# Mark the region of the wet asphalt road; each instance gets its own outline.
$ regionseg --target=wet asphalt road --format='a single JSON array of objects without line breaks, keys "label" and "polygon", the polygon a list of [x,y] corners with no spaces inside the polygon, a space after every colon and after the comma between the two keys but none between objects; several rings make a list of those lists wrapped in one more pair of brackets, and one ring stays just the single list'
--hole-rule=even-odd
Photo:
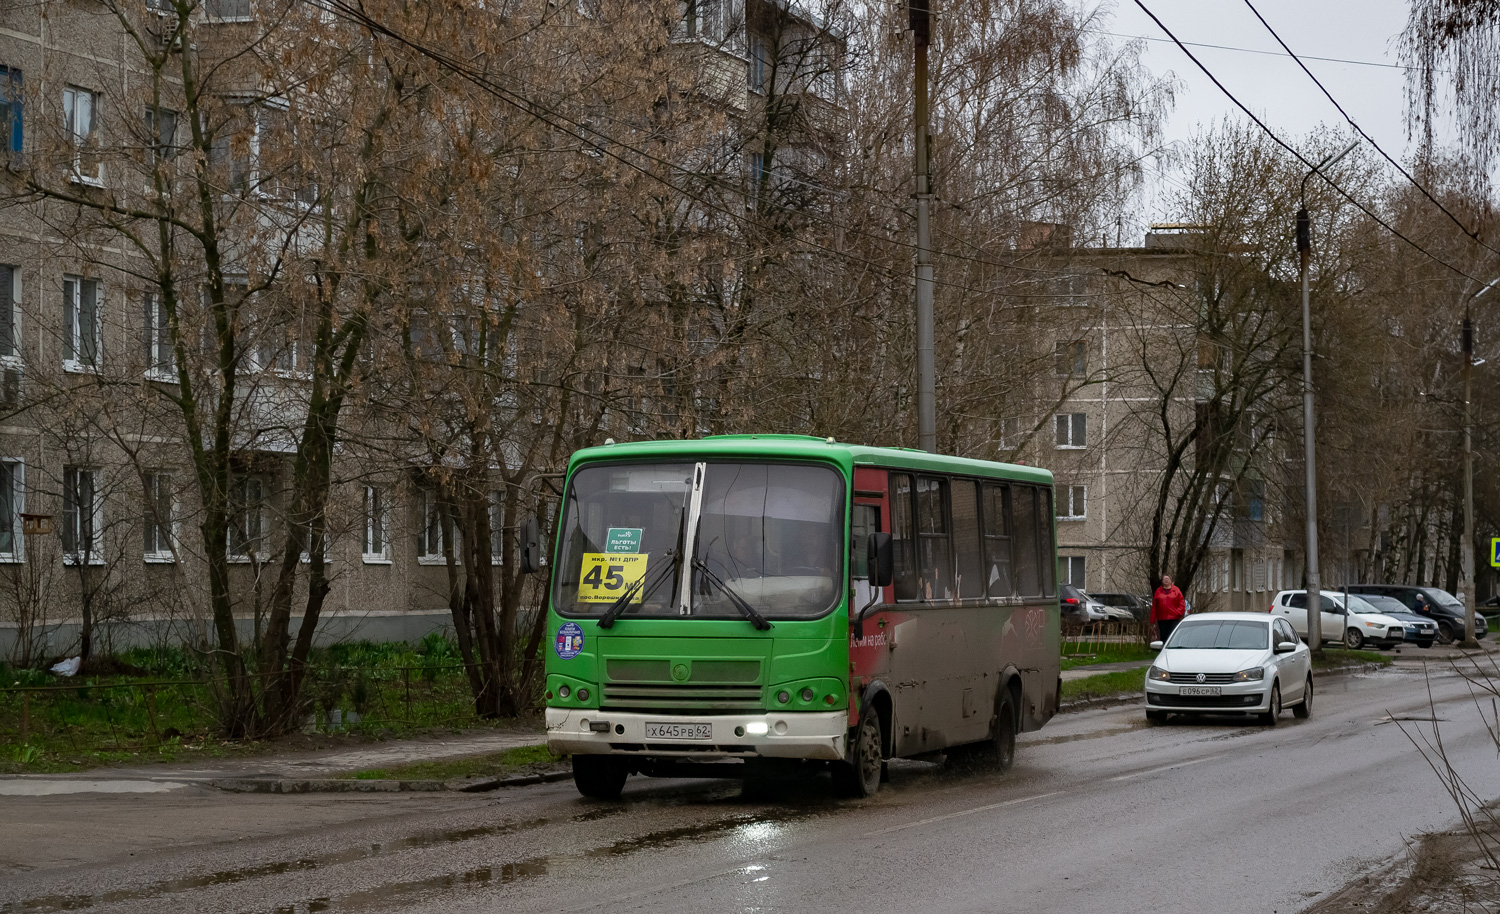
[{"label": "wet asphalt road", "polygon": [[[585,802],[566,783],[492,794],[246,798],[198,788],[165,797],[118,799],[84,795],[14,810],[56,812],[60,828],[88,842],[94,815],[103,834],[124,814],[162,833],[159,840],[119,839],[72,864],[0,872],[0,912],[102,911],[291,912],[331,911],[536,912],[1070,912],[1291,912],[1392,858],[1409,835],[1450,825],[1457,815],[1442,786],[1404,733],[1432,734],[1426,686],[1419,668],[1322,679],[1309,722],[1285,715],[1277,729],[1226,721],[1146,726],[1137,707],[1069,713],[1023,739],[1015,769],[1007,775],[963,774],[924,763],[893,763],[891,781],[875,800],[854,802],[828,799],[825,782],[789,786],[767,797],[747,797],[734,782],[631,780],[622,803]],[[1444,746],[1477,794],[1500,797],[1500,767],[1464,681],[1450,672],[1432,680]],[[211,818],[216,840],[172,840],[174,815],[183,826]],[[241,816],[249,837],[228,840]],[[277,824],[306,810],[303,826]]]}]

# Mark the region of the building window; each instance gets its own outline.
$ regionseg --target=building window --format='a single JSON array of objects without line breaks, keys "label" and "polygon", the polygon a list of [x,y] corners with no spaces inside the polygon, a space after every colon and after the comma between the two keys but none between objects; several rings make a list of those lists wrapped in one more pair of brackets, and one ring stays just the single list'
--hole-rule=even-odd
[{"label": "building window", "polygon": [[302,533],[302,540],[300,560],[303,564],[311,564],[314,551],[314,544],[317,540],[321,540],[321,551],[325,565],[329,562],[330,555],[328,534],[326,529],[315,539],[313,526],[310,522],[308,527]]},{"label": "building window", "polygon": [[7,159],[14,159],[22,152],[24,139],[23,124],[23,99],[22,72],[18,69],[0,66],[0,150],[5,150]]},{"label": "building window", "polygon": [[174,509],[174,496],[171,473],[153,472],[145,475],[145,499],[143,523],[143,551],[146,562],[174,562],[174,552],[176,513]]},{"label": "building window", "polygon": [[0,562],[17,562],[24,559],[24,538],[21,533],[19,515],[24,509],[24,464],[18,460],[0,460]]},{"label": "building window", "polygon": [[252,21],[251,0],[206,0],[204,6],[207,13],[210,18],[217,21]]},{"label": "building window", "polygon": [[1059,376],[1070,377],[1083,377],[1087,371],[1087,346],[1085,341],[1058,341],[1055,348],[1056,362],[1056,372]]},{"label": "building window", "polygon": [[764,38],[757,36],[750,39],[750,61],[748,73],[748,86],[752,91],[763,92],[767,89],[767,78],[771,68],[770,64],[771,56],[770,50]]},{"label": "building window", "polygon": [[998,449],[1005,451],[1012,451],[1021,444],[1021,426],[1019,417],[1006,417],[996,420],[995,429]]},{"label": "building window", "polygon": [[267,529],[265,482],[259,476],[244,476],[233,479],[230,489],[230,523],[228,548],[231,560],[248,561],[254,558],[265,559],[264,545]]},{"label": "building window", "polygon": [[1230,556],[1231,569],[1230,574],[1232,591],[1237,592],[1245,589],[1246,581],[1244,571],[1244,554],[1242,549],[1232,549]]},{"label": "building window", "polygon": [[0,264],[0,359],[8,359],[17,357],[19,346],[17,328],[17,321],[20,297],[20,270],[12,265]]},{"label": "building window", "polygon": [[64,467],[63,482],[63,514],[61,536],[65,561],[72,564],[99,564],[103,562],[98,535],[102,519],[102,501],[99,489],[99,470],[75,467]]},{"label": "building window", "polygon": [[64,304],[63,339],[63,356],[64,368],[70,370],[95,370],[99,363],[99,304],[100,294],[98,281],[74,276],[65,276],[63,282]]},{"label": "building window", "polygon": [[175,138],[177,126],[177,113],[168,109],[147,107],[145,114],[146,133],[148,140],[146,163],[150,166],[169,161],[175,157],[177,149]]},{"label": "building window", "polygon": [[1060,582],[1080,588],[1085,588],[1086,577],[1085,556],[1058,556],[1058,573]]},{"label": "building window", "polygon": [[1058,486],[1057,493],[1057,519],[1062,520],[1081,520],[1086,518],[1086,507],[1087,497],[1086,486],[1080,485]]},{"label": "building window", "polygon": [[425,564],[446,564],[444,549],[445,543],[451,544],[451,550],[455,563],[462,563],[461,544],[454,524],[450,506],[444,503],[435,488],[423,488],[418,493],[419,509],[418,549],[419,562]]},{"label": "building window", "polygon": [[97,94],[90,90],[69,86],[64,88],[64,111],[65,129],[72,145],[72,176],[74,180],[94,184],[103,183],[103,167],[97,156]]},{"label": "building window", "polygon": [[1087,443],[1086,425],[1086,413],[1060,413],[1055,415],[1056,448],[1085,448]]},{"label": "building window", "polygon": [[389,563],[390,559],[387,531],[388,519],[387,495],[384,489],[374,486],[364,486],[363,507],[364,526],[362,540],[362,558],[367,563]]},{"label": "building window", "polygon": [[154,292],[146,292],[143,297],[143,334],[145,346],[146,374],[156,380],[176,381],[175,350],[171,341],[170,322],[160,295]]},{"label": "building window", "polygon": [[504,529],[504,508],[503,491],[496,490],[490,493],[489,504],[490,547],[492,564],[499,565],[503,563],[504,547],[503,533]]}]

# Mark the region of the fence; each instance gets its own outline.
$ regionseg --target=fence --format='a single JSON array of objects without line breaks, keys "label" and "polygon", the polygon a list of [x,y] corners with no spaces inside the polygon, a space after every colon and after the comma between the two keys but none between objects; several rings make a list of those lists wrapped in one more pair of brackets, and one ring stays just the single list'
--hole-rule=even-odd
[{"label": "fence", "polygon": [[1065,623],[1062,631],[1063,652],[1067,654],[1096,652],[1104,646],[1111,644],[1147,644],[1154,636],[1154,627],[1145,621],[1112,621],[1091,623],[1087,625]]}]

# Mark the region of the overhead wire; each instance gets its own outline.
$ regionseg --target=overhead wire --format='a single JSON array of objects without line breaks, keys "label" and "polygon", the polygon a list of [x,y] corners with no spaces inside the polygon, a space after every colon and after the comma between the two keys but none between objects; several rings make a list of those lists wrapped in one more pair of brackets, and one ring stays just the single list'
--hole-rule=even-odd
[{"label": "overhead wire", "polygon": [[1471,229],[1429,191],[1425,186],[1360,127],[1328,89],[1287,44],[1256,8],[1251,0],[1244,0],[1246,5],[1287,54],[1313,82],[1356,132],[1366,141],[1414,187],[1429,201],[1445,214],[1461,231],[1476,243],[1493,253],[1500,255],[1500,251],[1486,243],[1475,230]]},{"label": "overhead wire", "polygon": [[1327,175],[1322,172],[1299,151],[1283,139],[1231,92],[1206,65],[1202,63],[1142,0],[1134,0],[1135,4],[1161,29],[1225,96],[1277,145],[1284,149],[1373,221],[1394,236],[1435,263],[1473,282],[1483,282],[1464,270],[1437,256],[1407,236],[1369,208]]},{"label": "overhead wire", "polygon": [[[590,124],[580,122],[537,101],[497,83],[451,55],[401,33],[379,21],[349,0],[307,0],[311,5],[328,11],[398,43],[436,62],[490,94],[555,130],[577,140],[646,177],[682,194],[702,205],[745,225],[754,226],[744,215],[677,184],[617,151],[617,147],[672,171],[679,172],[735,192],[739,189],[720,178],[691,171],[674,162],[614,138]],[[941,257],[1012,271],[1060,276],[1070,275],[1072,270],[1048,269],[945,251]],[[885,273],[892,278],[911,278],[890,271],[889,265],[830,246],[811,238],[804,238],[802,243]],[[916,244],[830,220],[812,217],[811,221],[885,244],[915,250]],[[998,290],[977,288],[936,278],[935,283],[957,290],[982,295],[994,295]],[[1028,297],[1025,293],[1006,292],[1007,296]]]}]

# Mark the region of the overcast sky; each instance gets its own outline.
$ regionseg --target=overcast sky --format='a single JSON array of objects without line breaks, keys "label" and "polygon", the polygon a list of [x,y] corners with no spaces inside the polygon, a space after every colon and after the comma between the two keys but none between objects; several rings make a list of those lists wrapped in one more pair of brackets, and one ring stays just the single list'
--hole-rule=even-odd
[{"label": "overcast sky", "polygon": [[[1401,159],[1408,147],[1404,118],[1405,71],[1399,68],[1397,39],[1409,13],[1406,0],[1252,0],[1261,14],[1363,129],[1391,154]],[[1269,126],[1294,146],[1321,123],[1350,131],[1340,114],[1259,22],[1243,0],[1144,0],[1148,8],[1243,102]],[[1131,0],[1114,0],[1099,19],[1100,27],[1118,36],[1147,38],[1144,62],[1154,73],[1175,75],[1181,88],[1166,133],[1168,141],[1187,142],[1198,128],[1230,115],[1242,117],[1236,108]],[[1175,220],[1159,193],[1150,193],[1144,201],[1136,229],[1136,243],[1147,222]],[[1333,58],[1364,63],[1344,63],[1312,58]]]}]

